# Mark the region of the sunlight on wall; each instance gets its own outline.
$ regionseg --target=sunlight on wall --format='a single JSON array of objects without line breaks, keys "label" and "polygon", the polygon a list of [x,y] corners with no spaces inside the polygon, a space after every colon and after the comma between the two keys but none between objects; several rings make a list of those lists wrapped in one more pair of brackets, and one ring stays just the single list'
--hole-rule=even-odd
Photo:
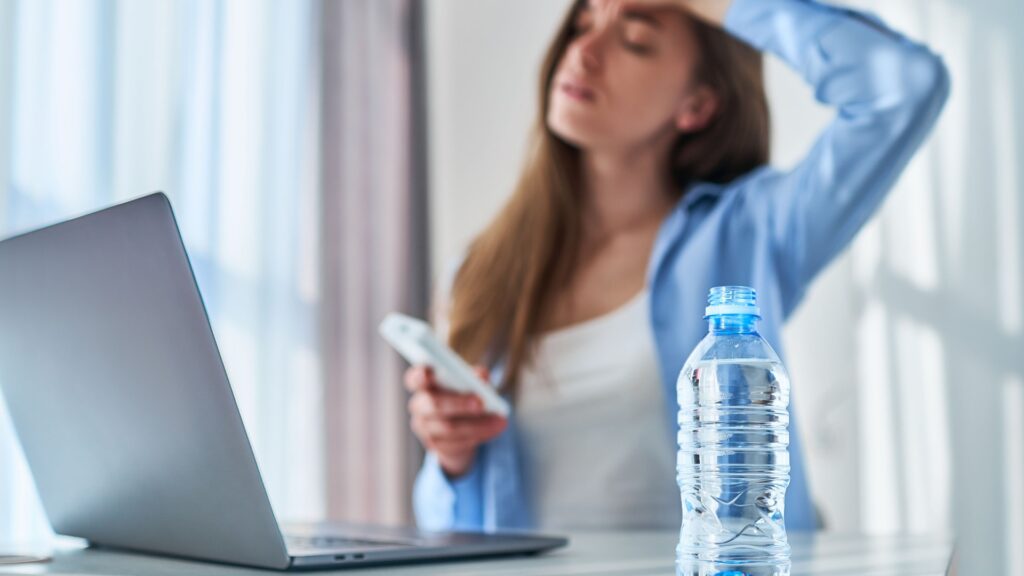
[{"label": "sunlight on wall", "polygon": [[[1013,56],[1021,44],[1004,12],[1012,3],[1000,1],[986,7],[961,1],[867,0],[850,3],[874,11],[895,28],[929,44],[942,55],[953,77],[953,92],[934,135],[908,167],[876,221],[859,236],[852,251],[852,272],[858,289],[849,296],[860,322],[858,385],[868,387],[860,393],[863,529],[872,532],[987,531],[983,525],[967,527],[962,521],[1001,510],[1003,499],[985,493],[986,478],[1006,476],[1008,492],[1024,486],[1010,452],[1019,460],[1024,439],[1018,429],[1005,429],[1007,457],[1001,460],[986,448],[1001,443],[988,435],[992,420],[987,373],[1008,370],[1019,382],[1024,366],[1013,351],[1021,333],[1023,297],[1020,160],[1017,101],[1019,60]],[[1005,550],[1019,556],[1020,528],[1010,530]],[[1019,501],[1007,512],[1008,522],[1020,524]],[[990,533],[967,539],[972,547],[991,540]],[[1012,398],[1004,403],[1019,410],[1020,402]],[[1005,415],[1006,426],[1022,417]],[[901,512],[891,515],[892,497]]]},{"label": "sunlight on wall", "polygon": [[928,3],[928,37],[942,39],[942,55],[954,81],[952,92],[944,110],[934,138],[937,158],[934,169],[938,176],[935,183],[940,206],[938,223],[944,233],[935,239],[940,247],[941,266],[952,271],[964,260],[967,247],[964,237],[963,215],[972,191],[968,160],[963,144],[968,141],[971,121],[971,108],[974,104],[972,69],[969,63],[969,49],[971,40],[972,18],[966,9],[954,2],[944,0]]},{"label": "sunlight on wall", "polygon": [[[859,423],[858,441],[861,531],[878,534],[902,532],[926,533],[951,529],[952,484],[945,362],[949,347],[935,311],[927,306],[944,288],[943,268],[949,265],[945,248],[948,243],[941,217],[946,207],[938,190],[944,188],[941,174],[935,170],[942,152],[933,136],[910,163],[883,206],[880,216],[869,223],[856,239],[851,250],[851,284],[844,287],[858,322],[858,350],[857,375]],[[915,1],[893,2],[862,1],[849,4],[879,14],[886,22],[912,38],[930,42],[931,19],[925,17],[927,4]],[[951,170],[965,169],[961,154]],[[944,55],[945,45],[933,45]]]},{"label": "sunlight on wall", "polygon": [[860,318],[857,337],[861,378],[858,382],[860,443],[860,472],[862,523],[863,529],[872,533],[892,533],[902,528],[899,492],[893,488],[899,486],[898,476],[899,464],[895,450],[897,444],[891,440],[896,437],[895,419],[897,415],[893,405],[892,382],[889,377],[891,347],[887,332],[888,313],[880,301],[870,301],[866,305]]},{"label": "sunlight on wall", "polygon": [[1005,466],[1004,483],[1004,496],[1006,503],[1004,538],[1007,552],[1006,574],[1024,574],[1024,380],[1019,376],[1010,376],[1005,379],[1002,386],[1004,457]]},{"label": "sunlight on wall", "polygon": [[900,180],[898,192],[892,195],[889,212],[899,215],[899,222],[886,228],[888,245],[901,249],[888,251],[892,269],[918,289],[925,291],[932,291],[938,288],[938,248],[935,218],[938,212],[936,205],[935,186],[931,162],[915,161],[910,164]]},{"label": "sunlight on wall", "polygon": [[1020,196],[1022,192],[1017,174],[1019,157],[1015,131],[1007,128],[1016,126],[1016,109],[1018,104],[1014,100],[1013,80],[1014,58],[1005,33],[1000,32],[992,35],[989,46],[989,61],[995,73],[991,75],[991,85],[987,88],[991,109],[992,133],[995,139],[993,160],[995,171],[996,226],[999,250],[997,256],[999,315],[1002,326],[1009,335],[1020,334],[1022,325],[1022,289],[1021,247]]},{"label": "sunlight on wall", "polygon": [[928,533],[939,527],[951,527],[951,482],[949,424],[947,413],[946,382],[944,371],[945,350],[936,328],[901,315],[897,320],[895,327],[895,349],[899,386],[895,389],[899,398],[900,414],[897,439],[903,448],[901,456],[903,473],[902,521],[905,530],[911,533]]}]

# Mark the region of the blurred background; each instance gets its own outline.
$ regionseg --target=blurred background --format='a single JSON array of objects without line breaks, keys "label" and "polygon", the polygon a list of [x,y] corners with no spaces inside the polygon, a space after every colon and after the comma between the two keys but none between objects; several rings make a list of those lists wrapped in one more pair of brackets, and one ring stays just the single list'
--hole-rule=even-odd
[{"label": "blurred background", "polygon": [[[425,315],[433,282],[499,208],[516,181],[533,116],[540,57],[568,3],[564,0],[122,0],[0,0],[0,234],[5,236],[160,189],[170,195],[275,509],[284,519],[338,518],[389,523],[411,522],[409,491],[422,454],[407,429],[401,363],[376,335],[376,323],[391,309]],[[956,533],[967,573],[1024,573],[1024,192],[1018,167],[1024,164],[1024,117],[1018,106],[1024,94],[1024,5],[1018,0],[863,0],[844,4],[868,10],[945,57],[954,89],[939,124],[881,209],[848,250],[819,277],[783,335],[815,494],[829,531],[878,533]],[[774,123],[773,163],[791,166],[831,117],[794,73],[770,58],[767,76]],[[11,426],[0,408],[0,541],[44,538],[49,531]]]}]

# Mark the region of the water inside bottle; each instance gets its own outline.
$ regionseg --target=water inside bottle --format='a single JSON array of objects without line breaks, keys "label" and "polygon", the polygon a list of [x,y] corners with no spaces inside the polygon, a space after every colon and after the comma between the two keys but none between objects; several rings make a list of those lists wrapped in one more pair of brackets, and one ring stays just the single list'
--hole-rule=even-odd
[{"label": "water inside bottle", "polygon": [[701,360],[685,367],[678,384],[680,405],[677,468],[677,480],[681,490],[683,520],[677,550],[677,575],[682,576],[789,576],[789,547],[784,525],[784,498],[789,479],[788,430],[789,379],[780,362],[758,358],[716,358]]}]

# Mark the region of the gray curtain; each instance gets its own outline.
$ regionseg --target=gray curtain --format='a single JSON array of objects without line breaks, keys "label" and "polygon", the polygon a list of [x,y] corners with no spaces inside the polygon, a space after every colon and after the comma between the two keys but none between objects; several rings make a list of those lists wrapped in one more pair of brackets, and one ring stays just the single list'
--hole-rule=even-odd
[{"label": "gray curtain", "polygon": [[420,457],[415,440],[408,431],[401,362],[379,336],[376,328],[385,313],[396,310],[421,316],[426,313],[427,275],[426,201],[424,169],[420,23],[420,6],[418,0],[336,0],[323,3],[322,20],[321,158],[323,275],[322,352],[325,380],[326,465],[328,517],[340,519],[392,523],[409,522],[411,485]]}]

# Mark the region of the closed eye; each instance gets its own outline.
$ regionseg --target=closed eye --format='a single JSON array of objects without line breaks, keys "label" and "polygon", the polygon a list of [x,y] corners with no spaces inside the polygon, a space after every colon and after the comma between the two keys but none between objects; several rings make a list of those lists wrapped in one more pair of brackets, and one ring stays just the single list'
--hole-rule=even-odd
[{"label": "closed eye", "polygon": [[656,32],[650,26],[632,21],[626,21],[622,28],[622,40],[624,45],[632,51],[639,53],[649,53],[653,48],[656,40],[655,36]]}]

